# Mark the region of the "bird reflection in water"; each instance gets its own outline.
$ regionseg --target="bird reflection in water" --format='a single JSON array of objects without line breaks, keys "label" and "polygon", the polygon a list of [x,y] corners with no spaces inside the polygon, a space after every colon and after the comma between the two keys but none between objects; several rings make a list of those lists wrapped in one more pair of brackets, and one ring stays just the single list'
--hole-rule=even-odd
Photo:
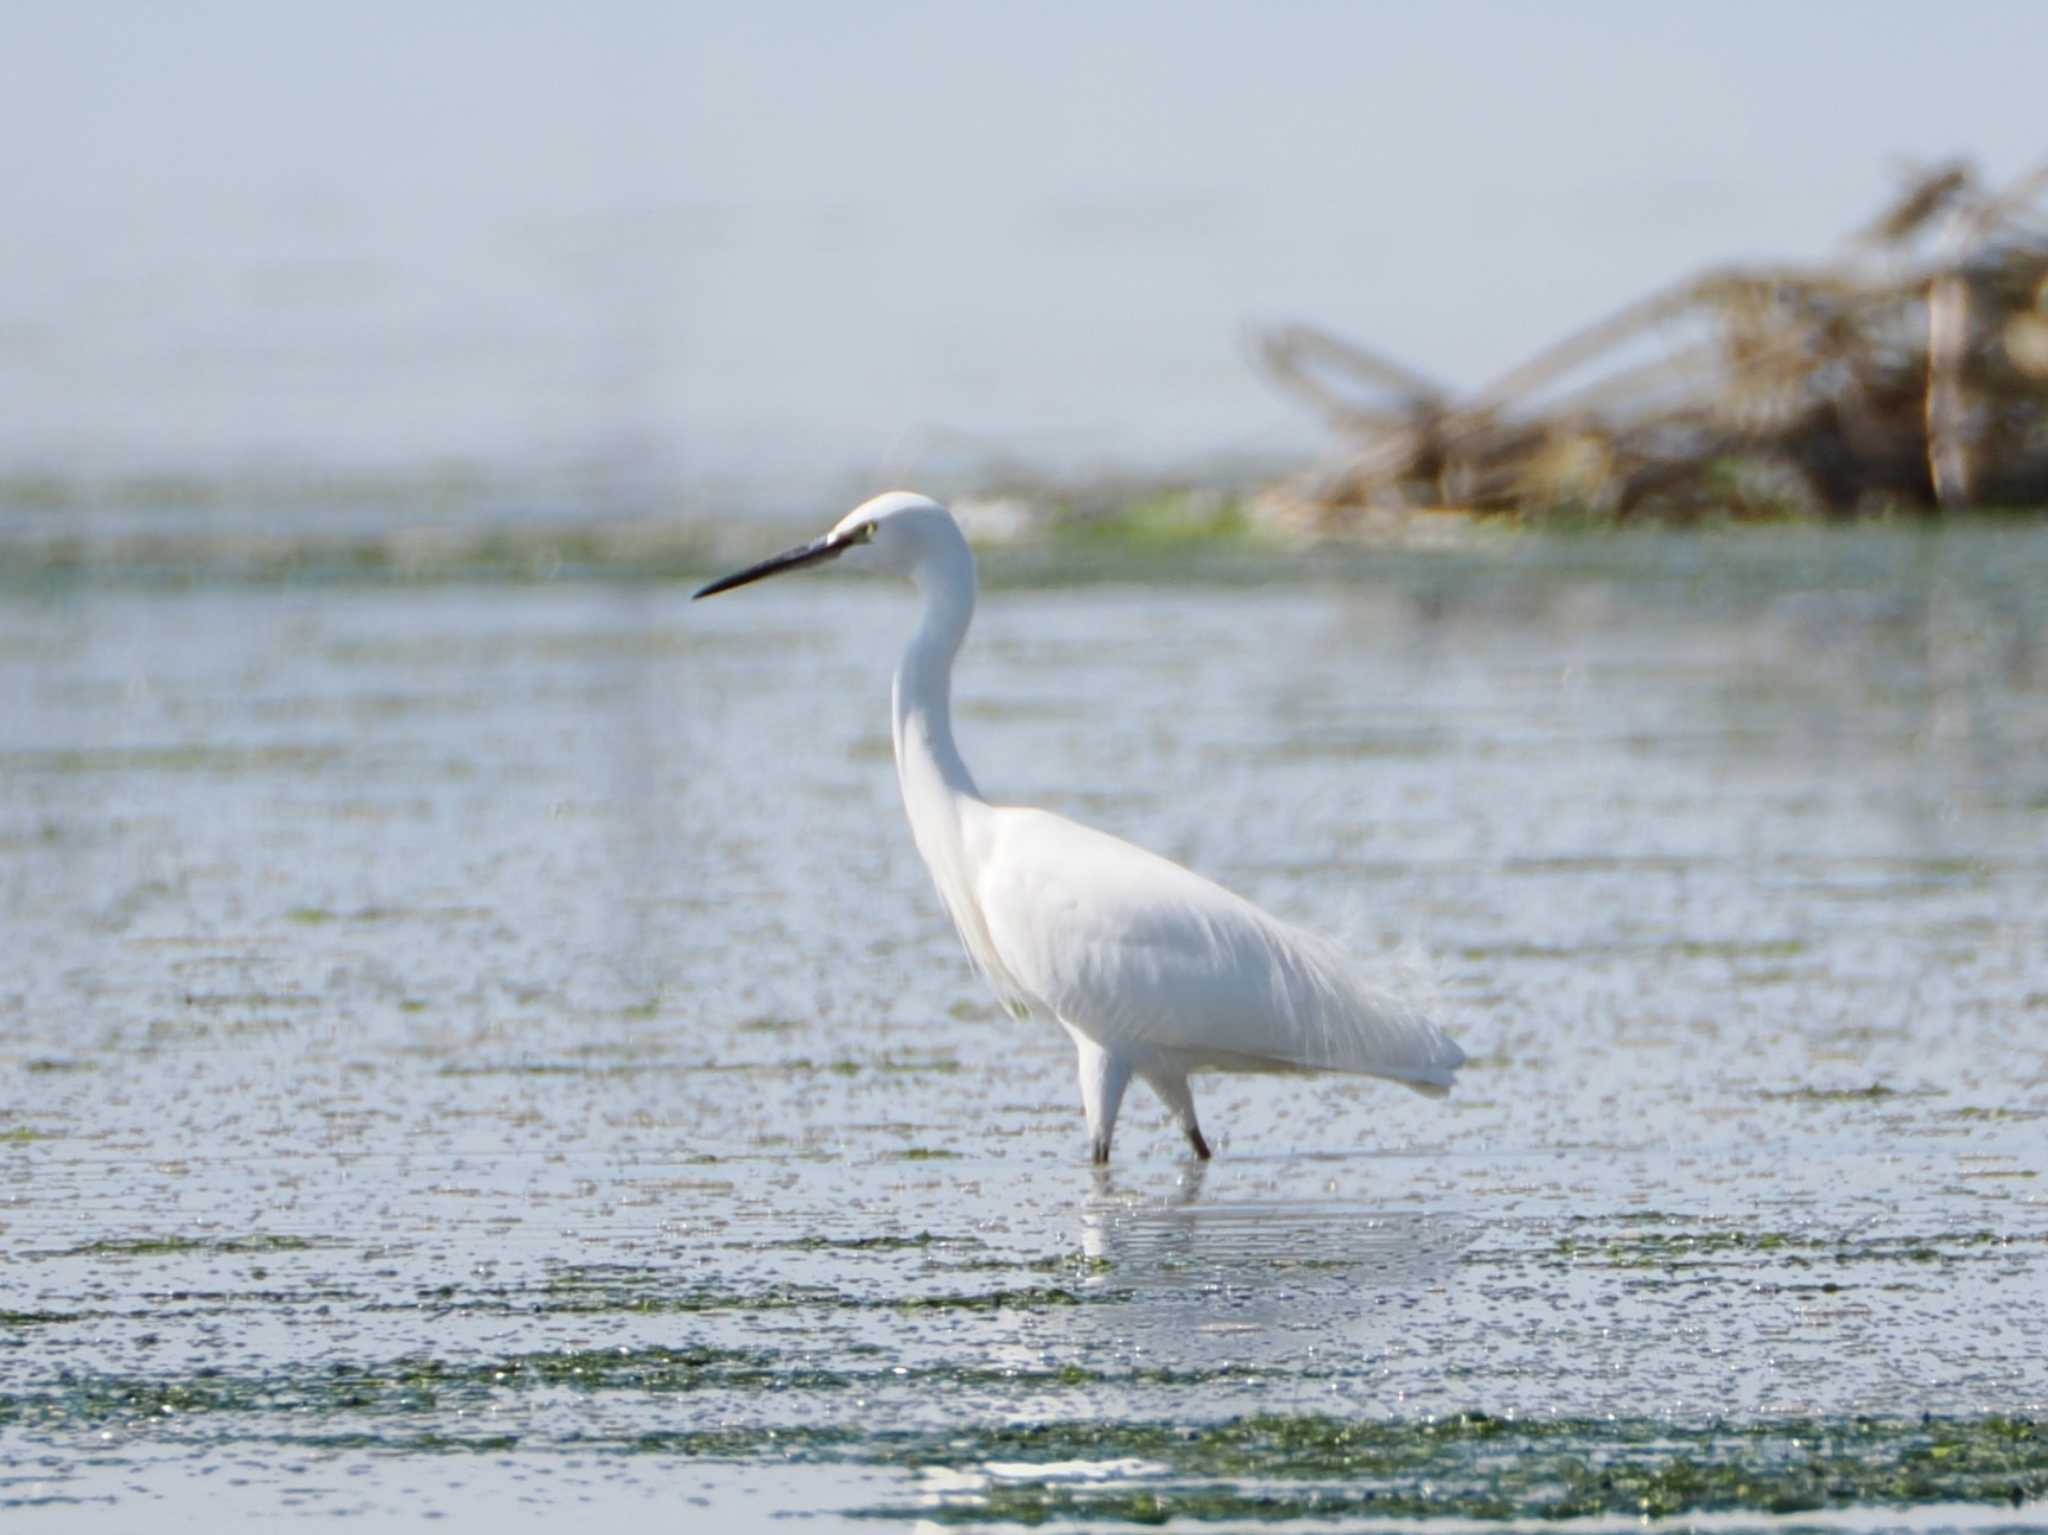
[{"label": "bird reflection in water", "polygon": [[1096,1282],[1124,1296],[1122,1305],[1077,1308],[1077,1325],[1111,1330],[1147,1362],[1166,1369],[1210,1369],[1222,1364],[1301,1366],[1317,1352],[1362,1363],[1395,1339],[1405,1304],[1420,1292],[1452,1282],[1460,1256],[1481,1228],[1469,1218],[1423,1211],[1379,1209],[1341,1199],[1211,1198],[1209,1165],[1193,1164],[1180,1169],[1172,1188],[1156,1195],[1127,1190],[1109,1169],[1097,1169],[1079,1213],[1083,1254],[1102,1267]]}]

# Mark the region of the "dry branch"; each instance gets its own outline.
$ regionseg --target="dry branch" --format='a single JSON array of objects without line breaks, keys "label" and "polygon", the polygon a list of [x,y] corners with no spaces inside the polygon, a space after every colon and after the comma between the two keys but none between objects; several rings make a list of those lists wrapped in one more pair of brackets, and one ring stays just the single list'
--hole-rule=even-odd
[{"label": "dry branch", "polygon": [[1347,444],[1342,458],[1289,485],[1281,499],[1326,524],[1366,508],[1433,503],[1493,512],[1569,505],[1622,517],[1795,509],[1845,516],[1874,506],[1953,509],[1967,504],[2048,505],[2048,234],[2041,219],[2048,164],[2001,192],[1986,191],[1964,165],[1925,170],[1827,266],[1710,269],[1572,333],[1463,399],[1377,352],[1304,324],[1261,336],[1258,354],[1275,384],[1318,410]]}]

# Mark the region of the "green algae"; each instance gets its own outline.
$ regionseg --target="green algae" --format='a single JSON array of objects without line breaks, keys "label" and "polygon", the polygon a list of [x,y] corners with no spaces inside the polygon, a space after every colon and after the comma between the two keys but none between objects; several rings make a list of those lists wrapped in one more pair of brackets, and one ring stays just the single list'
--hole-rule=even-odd
[{"label": "green algae", "polygon": [[[1567,1262],[1625,1269],[1662,1268],[1666,1269],[1770,1266],[1808,1268],[1821,1264],[1954,1262],[1990,1256],[1998,1250],[2048,1241],[2048,1236],[1987,1230],[1892,1234],[1855,1234],[1823,1231],[1749,1230],[1729,1227],[1663,1231],[1635,1229],[1610,1234],[1578,1233],[1554,1238],[1552,1255]],[[1490,1262],[1490,1255],[1480,1251],[1471,1261]]]},{"label": "green algae", "polygon": [[1150,549],[1178,545],[1199,546],[1255,539],[1255,533],[1240,500],[1209,490],[1167,489],[1081,508],[1063,504],[1050,526],[1054,540],[1097,546],[1107,543]]},{"label": "green algae", "polygon": [[821,1061],[805,1056],[771,1060],[665,1059],[641,1056],[628,1061],[568,1061],[552,1060],[449,1062],[438,1067],[439,1076],[458,1078],[519,1077],[536,1078],[559,1077],[600,1079],[643,1076],[654,1073],[682,1075],[823,1075],[853,1078],[865,1073],[954,1074],[962,1069],[957,1059],[946,1055],[884,1055],[867,1059],[844,1057]]},{"label": "green algae", "polygon": [[1326,1414],[1262,1414],[1204,1423],[1091,1419],[899,1429],[850,1420],[608,1431],[598,1426],[559,1437],[510,1432],[469,1435],[422,1429],[418,1415],[547,1391],[661,1396],[715,1388],[869,1394],[888,1383],[913,1391],[1002,1385],[1026,1393],[1091,1386],[1101,1378],[1089,1369],[844,1372],[775,1369],[772,1355],[745,1350],[647,1348],[526,1354],[462,1363],[415,1358],[373,1368],[337,1364],[290,1379],[88,1380],[38,1395],[0,1395],[0,1424],[198,1430],[219,1446],[240,1443],[407,1454],[592,1453],[675,1461],[853,1465],[913,1474],[945,1468],[955,1489],[845,1511],[856,1516],[965,1525],[1083,1521],[1103,1524],[1352,1518],[1538,1520],[1901,1508],[1931,1504],[2020,1505],[2048,1494],[2048,1437],[2027,1417],[1838,1418],[1692,1423],[1620,1418],[1515,1419],[1478,1412],[1423,1419],[1355,1419]]},{"label": "green algae", "polygon": [[[1838,1508],[1946,1503],[2011,1504],[2048,1494],[2048,1441],[2027,1418],[1999,1417],[1909,1422],[1866,1419],[1676,1426],[1649,1420],[1572,1419],[1519,1421],[1476,1413],[1419,1422],[1364,1422],[1320,1415],[1250,1417],[1191,1429],[1167,1424],[1058,1424],[988,1431],[927,1460],[928,1447],[901,1445],[895,1453],[905,1464],[1001,1464],[1005,1472],[973,1492],[948,1496],[934,1506],[877,1506],[859,1513],[958,1524],[1088,1521],[1117,1523],[1358,1517],[1483,1519],[1662,1518],[1680,1514],[1747,1511],[1781,1514]],[[1134,1459],[1156,1470],[1092,1483],[1031,1477],[1033,1463],[1128,1463]]]},{"label": "green algae", "polygon": [[1570,944],[1539,943],[1520,940],[1461,946],[1458,956],[1469,961],[1556,961],[1610,958],[1657,958],[1740,961],[1780,960],[1804,956],[1811,948],[1805,940],[1790,938],[1735,939],[1645,937],[1640,939],[1608,939]]},{"label": "green algae", "polygon": [[[1053,1286],[1030,1286],[969,1293],[947,1293],[898,1298],[881,1304],[905,1311],[986,1311],[1078,1306],[1084,1304],[1084,1295],[1069,1288]],[[1087,1298],[1093,1300],[1112,1298],[1107,1292]]]},{"label": "green algae", "polygon": [[1882,1083],[1872,1083],[1863,1087],[1831,1089],[1804,1087],[1781,1091],[1766,1091],[1758,1095],[1769,1101],[1812,1103],[1881,1102],[1889,1099],[1910,1095]]},{"label": "green algae", "polygon": [[[888,1502],[849,1512],[962,1524],[1082,1520],[1107,1524],[1346,1517],[1556,1519],[2025,1502],[2048,1494],[2048,1435],[2025,1416],[1788,1419],[1694,1422],[1601,1417],[1520,1419],[1477,1412],[1409,1420],[1272,1412],[1205,1422],[1067,1416],[1048,1421],[896,1428],[868,1413],[796,1423],[749,1420],[739,1403],[797,1392],[842,1401],[894,1388],[916,1396],[961,1389],[1009,1391],[1021,1402],[1119,1381],[1202,1388],[1231,1372],[884,1365],[861,1371],[791,1365],[774,1349],[699,1345],[556,1349],[462,1359],[412,1354],[377,1363],[337,1361],[244,1376],[207,1368],[174,1378],[81,1374],[0,1395],[0,1425],[44,1431],[99,1427],[179,1435],[217,1446],[265,1444],[406,1454],[593,1453],[679,1460],[843,1464],[914,1473],[946,1467],[964,1487],[913,1505]],[[422,1414],[485,1410],[542,1392],[651,1398],[721,1392],[721,1425],[605,1430],[603,1418],[567,1435],[498,1432],[468,1435],[424,1426]],[[1100,1479],[1076,1479],[1075,1467],[1104,1466]]]},{"label": "green algae", "polygon": [[[1352,1518],[1526,1520],[2014,1504],[2048,1495],[2048,1436],[2027,1416],[1672,1421],[1645,1417],[1518,1418],[1476,1411],[1421,1419],[1271,1412],[1212,1420],[1126,1418],[1090,1412],[1091,1393],[1141,1386],[1210,1392],[1245,1370],[1052,1364],[1011,1368],[969,1363],[823,1368],[793,1360],[780,1348],[686,1344],[541,1349],[470,1357],[412,1353],[377,1362],[330,1361],[242,1375],[209,1367],[170,1377],[65,1372],[32,1388],[0,1392],[0,1425],[38,1434],[97,1429],[225,1448],[240,1444],[400,1454],[599,1454],[677,1461],[846,1465],[913,1475],[944,1468],[947,1491],[845,1511],[854,1515],[961,1525],[1082,1521],[1103,1524]],[[613,1426],[613,1414],[589,1417],[573,1432],[527,1432],[516,1415],[507,1431],[467,1434],[431,1424],[430,1416],[487,1412],[561,1394],[651,1401],[670,1397],[715,1398],[719,1422],[654,1429]],[[912,1428],[872,1404],[892,1390],[904,1400],[937,1400],[952,1392],[994,1393],[1029,1412]],[[818,1398],[795,1423],[768,1406],[793,1394]],[[1044,1418],[1050,1392],[1071,1392],[1082,1410]]]},{"label": "green algae", "polygon": [[528,1353],[476,1361],[450,1361],[419,1354],[377,1364],[340,1362],[265,1375],[236,1376],[205,1368],[182,1380],[103,1376],[72,1379],[61,1386],[0,1397],[0,1422],[132,1423],[166,1417],[240,1416],[258,1438],[263,1417],[278,1414],[322,1417],[419,1413],[486,1401],[494,1394],[557,1388],[585,1391],[617,1390],[656,1395],[708,1388],[758,1389],[784,1382],[791,1386],[831,1384],[822,1372],[774,1371],[770,1356],[737,1350],[653,1348]]},{"label": "green algae", "polygon": [[207,773],[237,776],[273,772],[317,772],[340,760],[340,748],[323,745],[286,745],[251,747],[192,744],[188,745],[41,749],[0,752],[0,770],[69,776],[102,773]]},{"label": "green algae", "polygon": [[332,1240],[284,1234],[259,1233],[232,1237],[147,1236],[131,1238],[99,1239],[70,1247],[25,1255],[39,1257],[98,1257],[135,1258],[202,1254],[235,1255],[305,1251],[339,1244]]},{"label": "green algae", "polygon": [[[1130,1298],[1126,1292],[1104,1288],[1075,1289],[1056,1285],[1028,1285],[968,1291],[872,1295],[823,1284],[777,1283],[751,1289],[733,1289],[713,1283],[676,1284],[658,1271],[592,1266],[561,1269],[550,1275],[541,1291],[444,1286],[421,1294],[415,1305],[504,1314],[674,1314],[775,1312],[797,1310],[869,1312],[986,1312],[1123,1302]],[[913,1247],[923,1245],[918,1239],[881,1238],[879,1243],[901,1242]],[[364,1308],[370,1310],[410,1309],[394,1302]],[[1029,1271],[1029,1264],[1000,1264],[1009,1271]]]},{"label": "green algae", "polygon": [[323,907],[299,905],[289,908],[284,915],[286,921],[301,926],[319,926],[339,922],[373,924],[419,920],[478,919],[491,915],[485,908],[459,906],[406,908],[386,906],[368,906],[347,912],[339,912]]},{"label": "green algae", "polygon": [[751,1250],[828,1251],[833,1252],[889,1252],[943,1248],[982,1248],[986,1245],[980,1238],[964,1235],[935,1234],[927,1230],[912,1235],[880,1234],[856,1237],[831,1237],[816,1235],[775,1240],[728,1243],[729,1247]]},{"label": "green algae", "polygon": [[[793,1363],[772,1350],[693,1345],[685,1347],[643,1346],[538,1351],[464,1360],[413,1354],[378,1362],[307,1363],[268,1374],[234,1374],[209,1366],[177,1379],[124,1374],[67,1375],[57,1383],[0,1394],[0,1423],[74,1428],[145,1424],[168,1418],[217,1420],[219,1433],[229,1438],[285,1442],[266,1422],[280,1416],[312,1421],[324,1435],[332,1420],[482,1409],[541,1391],[643,1398],[715,1393],[722,1404],[800,1394],[867,1397],[889,1389],[923,1393],[972,1389],[1028,1393],[1116,1385],[1187,1387],[1230,1378],[1230,1372],[1183,1371],[1153,1366],[1105,1372],[1076,1364],[1029,1366],[949,1364],[848,1369]],[[756,1436],[798,1447],[811,1442],[803,1431],[763,1428]],[[852,1440],[859,1430],[828,1430],[826,1441]]]}]

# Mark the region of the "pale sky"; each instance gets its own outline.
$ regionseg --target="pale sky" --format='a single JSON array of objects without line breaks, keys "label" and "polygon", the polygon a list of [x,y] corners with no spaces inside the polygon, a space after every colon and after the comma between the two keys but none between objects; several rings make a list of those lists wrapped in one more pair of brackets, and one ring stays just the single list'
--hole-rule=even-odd
[{"label": "pale sky", "polygon": [[11,7],[0,139],[0,469],[326,467],[386,471],[457,459],[518,473],[622,453],[668,477],[766,504],[879,477],[969,479],[982,464],[1159,469],[1238,453],[1311,453],[1325,439],[1246,364],[1247,327],[1297,316],[1331,325],[1452,383],[1473,385],[1574,325],[1711,261],[1821,258],[1889,194],[1898,162],[1964,154],[2001,180],[2048,156],[2048,10],[2012,4],[952,4],[398,4],[17,4]]}]

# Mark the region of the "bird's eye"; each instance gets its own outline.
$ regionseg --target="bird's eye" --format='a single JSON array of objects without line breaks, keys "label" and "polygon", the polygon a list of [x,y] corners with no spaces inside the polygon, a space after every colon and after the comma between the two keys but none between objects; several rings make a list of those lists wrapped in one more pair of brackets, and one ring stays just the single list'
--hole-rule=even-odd
[{"label": "bird's eye", "polygon": [[861,542],[872,542],[877,532],[877,524],[872,521],[863,525],[859,531],[858,536]]}]

